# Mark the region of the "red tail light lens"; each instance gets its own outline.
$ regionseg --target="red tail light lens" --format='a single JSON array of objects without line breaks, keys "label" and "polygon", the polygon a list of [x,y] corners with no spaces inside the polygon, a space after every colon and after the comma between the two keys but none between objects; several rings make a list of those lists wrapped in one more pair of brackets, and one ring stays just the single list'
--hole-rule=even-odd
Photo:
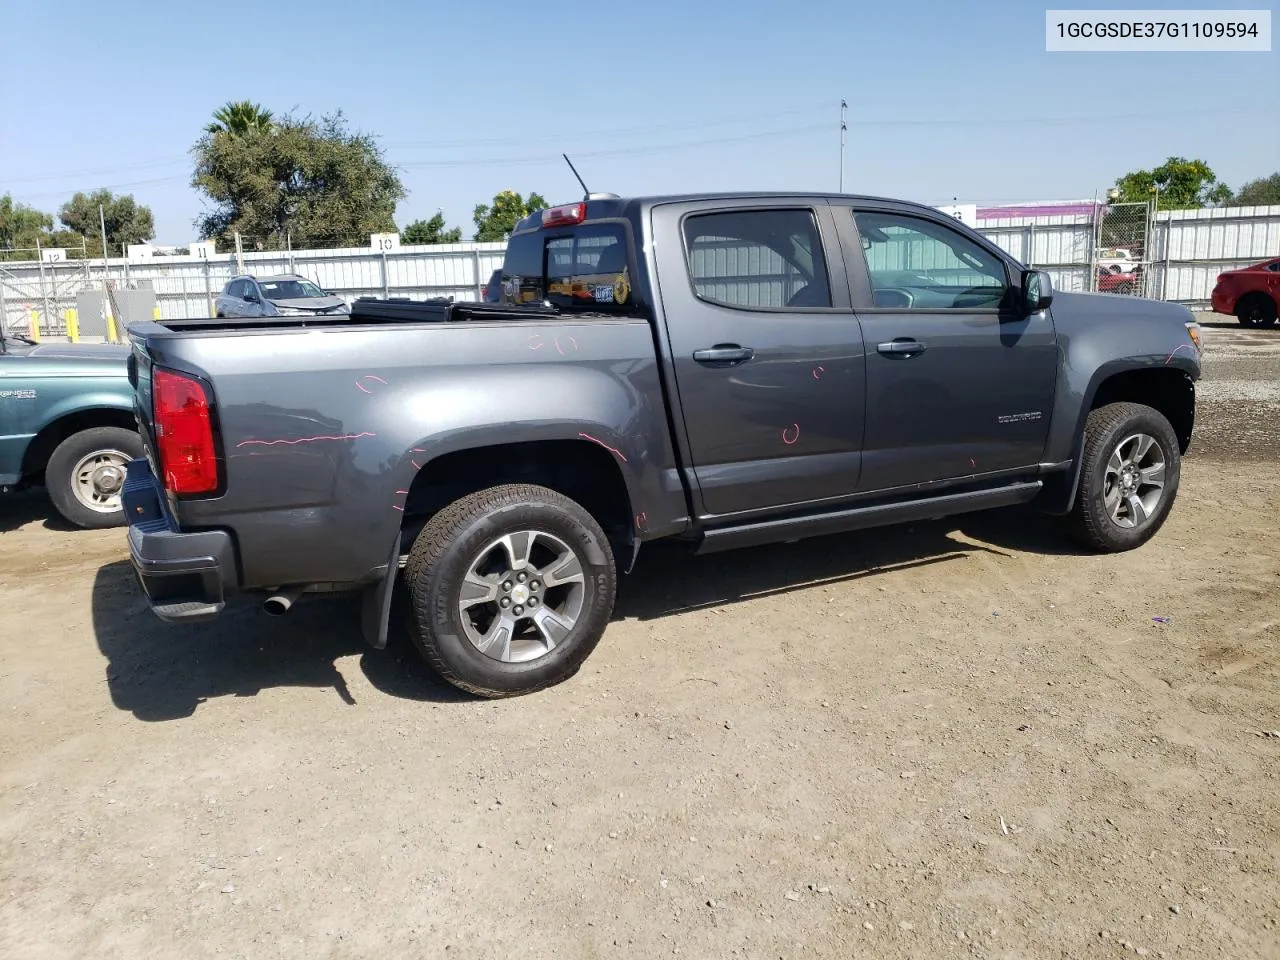
[{"label": "red tail light lens", "polygon": [[550,208],[543,211],[541,224],[542,228],[557,226],[580,224],[586,217],[586,203],[580,201],[579,203]]},{"label": "red tail light lens", "polygon": [[156,370],[153,374],[153,418],[159,463],[165,489],[177,495],[194,495],[212,493],[218,488],[218,468],[208,395],[200,382],[192,378],[168,371]]}]

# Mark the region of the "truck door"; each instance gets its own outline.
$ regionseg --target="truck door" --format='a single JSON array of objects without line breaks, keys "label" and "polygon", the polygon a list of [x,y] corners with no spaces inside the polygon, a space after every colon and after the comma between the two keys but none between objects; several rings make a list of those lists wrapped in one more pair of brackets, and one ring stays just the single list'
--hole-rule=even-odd
[{"label": "truck door", "polygon": [[1049,310],[1028,316],[1017,301],[1020,278],[1001,254],[954,226],[948,218],[881,206],[833,206],[831,210],[842,228],[855,227],[858,239],[845,247],[863,253],[862,262],[850,265],[854,302],[867,342],[867,421],[860,488],[871,491],[1034,467],[1044,455],[1059,363],[1056,337]]},{"label": "truck door", "polygon": [[690,482],[704,519],[774,512],[847,497],[855,492],[859,478],[864,416],[864,349],[859,322],[852,312],[842,256],[827,204],[822,200],[740,201],[660,205],[652,211],[657,282],[671,354],[685,459],[691,466]]}]

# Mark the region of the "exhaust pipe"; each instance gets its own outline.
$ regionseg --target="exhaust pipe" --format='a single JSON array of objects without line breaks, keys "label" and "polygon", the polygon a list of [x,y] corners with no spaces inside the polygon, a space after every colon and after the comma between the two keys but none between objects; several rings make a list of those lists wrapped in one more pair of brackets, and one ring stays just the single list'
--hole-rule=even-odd
[{"label": "exhaust pipe", "polygon": [[286,613],[305,590],[303,585],[281,589],[266,599],[263,604],[264,612],[272,616],[280,616]]}]

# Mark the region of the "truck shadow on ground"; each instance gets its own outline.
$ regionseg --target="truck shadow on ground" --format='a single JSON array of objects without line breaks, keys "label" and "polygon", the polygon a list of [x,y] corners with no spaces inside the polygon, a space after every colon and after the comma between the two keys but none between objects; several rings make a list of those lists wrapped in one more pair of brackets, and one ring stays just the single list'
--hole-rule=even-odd
[{"label": "truck shadow on ground", "polygon": [[43,488],[34,488],[0,496],[0,533],[12,532],[30,523],[39,522],[47,530],[63,533],[78,529],[63,519],[58,513]]},{"label": "truck shadow on ground", "polygon": [[[985,552],[1007,556],[1011,550],[1054,555],[1081,554],[1053,526],[1051,519],[1028,509],[1009,508],[945,519],[855,532],[698,557],[675,543],[661,542],[643,547],[634,573],[622,581],[615,619],[655,619],[688,611],[721,606],[892,573],[896,571],[957,560],[973,552]],[[958,532],[976,543],[955,539],[951,534]]]},{"label": "truck shadow on ground", "polygon": [[[359,706],[338,663],[354,656],[369,684],[381,693],[412,700],[465,704],[479,702],[438,678],[418,656],[401,623],[402,610],[393,611],[392,634],[386,651],[369,650],[360,639],[359,601],[351,597],[304,597],[286,617],[269,618],[250,601],[231,606],[213,623],[184,626],[161,622],[148,610],[127,560],[100,567],[93,587],[93,623],[97,642],[107,661],[106,678],[114,706],[150,723],[188,718],[208,699],[224,696],[252,696],[274,687],[331,688],[345,705]],[[673,543],[646,546],[634,572],[623,580],[614,620],[645,620],[885,574],[904,569],[953,561],[979,550],[1005,556],[1015,549],[1038,553],[1072,553],[1044,518],[1015,509],[700,557]],[[954,538],[957,530],[976,543]]]}]

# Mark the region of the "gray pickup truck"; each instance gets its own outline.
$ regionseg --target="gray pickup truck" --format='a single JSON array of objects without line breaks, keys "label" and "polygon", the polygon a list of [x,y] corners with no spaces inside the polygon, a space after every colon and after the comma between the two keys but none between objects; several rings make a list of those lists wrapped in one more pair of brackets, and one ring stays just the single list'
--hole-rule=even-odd
[{"label": "gray pickup truck", "polygon": [[602,194],[532,215],[517,226],[506,252],[500,304],[358,300],[349,316],[144,323],[131,328],[131,374],[146,457],[130,464],[124,496],[132,561],[155,614],[176,622],[216,616],[234,594],[257,593],[270,613],[284,613],[303,593],[359,590],[366,641],[384,647],[393,586],[406,589],[411,633],[426,659],[449,681],[480,696],[500,697],[542,689],[574,675],[606,630],[619,581],[646,541],[675,537],[707,552],[1034,502],[1096,552],[1135,549],[1155,534],[1169,514],[1192,433],[1201,360],[1199,329],[1183,306],[1111,295],[1053,292],[1048,274],[1026,268],[982,236],[933,208],[898,201],[841,195],[712,194],[628,199]]}]

